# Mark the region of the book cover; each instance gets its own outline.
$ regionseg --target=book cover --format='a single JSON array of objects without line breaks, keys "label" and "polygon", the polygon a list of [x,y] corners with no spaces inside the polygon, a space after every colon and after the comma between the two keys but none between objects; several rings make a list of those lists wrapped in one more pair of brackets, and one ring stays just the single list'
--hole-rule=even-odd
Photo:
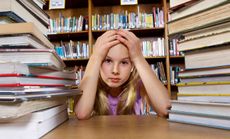
[{"label": "book cover", "polygon": [[[0,10],[0,12],[12,12],[10,13],[15,15],[10,18],[13,18],[17,16],[22,19],[26,22],[31,22],[35,24],[43,34],[47,34],[48,30],[48,23],[46,24],[44,23],[46,22],[41,19],[42,16],[37,17],[26,8],[24,7],[28,7],[26,5],[21,2],[23,1],[17,0],[9,0],[5,1],[1,1]],[[31,9],[30,7],[29,9]],[[16,18],[15,20],[17,20]]]},{"label": "book cover", "polygon": [[168,22],[168,27],[169,35],[172,36],[179,33],[183,33],[188,32],[193,30],[197,30],[199,28],[206,26],[211,26],[225,21],[229,21],[230,19],[230,5],[229,1],[225,1],[227,2],[218,5],[209,9],[207,9],[204,11],[194,14],[190,16],[185,17],[177,20],[171,21]]},{"label": "book cover", "polygon": [[38,39],[32,35],[30,34],[22,34],[20,35],[14,35],[4,36],[0,36],[0,49],[50,49],[50,46],[48,46]]},{"label": "book cover", "polygon": [[43,110],[35,112],[32,113],[12,121],[3,123],[0,124],[0,131],[1,129],[0,136],[2,137],[14,139],[22,138],[25,139],[36,139],[40,138],[47,133],[68,119],[67,111],[66,109],[66,105],[62,105],[58,106]]},{"label": "book cover", "polygon": [[6,24],[2,24],[0,27],[0,36],[15,35],[30,34],[37,38],[38,39],[46,45],[44,46],[47,46],[51,48],[52,49],[54,49],[54,47],[52,43],[48,40],[46,36],[43,35],[43,34],[37,27],[34,23],[29,22],[27,23],[16,23]]},{"label": "book cover", "polygon": [[51,99],[41,99],[28,101],[16,102],[13,103],[9,102],[1,102],[0,105],[0,110],[1,108],[0,115],[0,122],[3,122],[10,121],[13,119],[15,119],[33,112],[49,108],[59,105],[64,104],[66,100],[66,98],[55,98]]},{"label": "book cover", "polygon": [[18,62],[23,63],[29,65],[35,65],[43,67],[43,66],[53,68],[59,70],[63,70],[65,66],[65,64],[61,59],[56,53],[55,50],[45,49],[0,49],[0,61],[5,62]]},{"label": "book cover", "polygon": [[228,116],[221,116],[217,114],[213,115],[207,114],[201,114],[190,112],[179,111],[175,111],[171,110],[173,111],[169,111],[169,121],[176,122],[184,123],[189,124],[197,125],[201,126],[205,126],[210,127],[223,129],[228,130],[230,130],[230,117]]},{"label": "book cover", "polygon": [[172,111],[178,111],[189,112],[201,114],[217,115],[226,116],[230,117],[230,103],[220,103],[206,102],[188,101],[176,100],[172,100],[171,103],[172,107],[171,108]]}]

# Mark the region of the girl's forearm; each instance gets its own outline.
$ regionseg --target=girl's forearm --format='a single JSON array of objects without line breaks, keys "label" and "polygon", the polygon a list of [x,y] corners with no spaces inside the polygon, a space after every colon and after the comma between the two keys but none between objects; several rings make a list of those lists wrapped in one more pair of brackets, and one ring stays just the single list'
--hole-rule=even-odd
[{"label": "girl's forearm", "polygon": [[91,116],[91,112],[92,113],[96,95],[97,86],[99,74],[99,72],[101,64],[101,60],[97,59],[96,56],[92,55],[89,60],[83,78],[80,83],[80,88],[83,92],[82,96],[80,98],[77,103],[75,107],[75,112],[78,118],[81,119],[87,119]]},{"label": "girl's forearm", "polygon": [[134,63],[136,68],[143,83],[146,90],[148,96],[151,102],[154,107],[156,112],[160,115],[163,116],[167,115],[168,108],[171,106],[170,101],[168,93],[166,88],[156,76],[143,56],[139,56],[139,57],[135,59]]}]

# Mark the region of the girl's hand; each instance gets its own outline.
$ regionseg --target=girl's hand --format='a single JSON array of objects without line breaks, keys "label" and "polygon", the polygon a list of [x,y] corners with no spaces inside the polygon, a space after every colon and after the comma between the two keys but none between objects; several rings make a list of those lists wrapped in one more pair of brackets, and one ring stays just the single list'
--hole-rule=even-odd
[{"label": "girl's hand", "polygon": [[99,37],[97,39],[93,49],[93,55],[94,55],[102,61],[106,56],[110,48],[115,45],[121,42],[118,42],[120,41],[116,39],[117,37],[117,31],[113,30],[109,30],[111,31],[107,31]]},{"label": "girl's hand", "polygon": [[135,59],[139,57],[143,57],[141,47],[141,43],[139,38],[134,35],[136,34],[133,34],[133,33],[126,30],[120,30],[116,33],[118,34],[117,40],[118,40],[124,44],[125,45],[126,45],[129,51],[129,54],[132,61],[135,62]]}]

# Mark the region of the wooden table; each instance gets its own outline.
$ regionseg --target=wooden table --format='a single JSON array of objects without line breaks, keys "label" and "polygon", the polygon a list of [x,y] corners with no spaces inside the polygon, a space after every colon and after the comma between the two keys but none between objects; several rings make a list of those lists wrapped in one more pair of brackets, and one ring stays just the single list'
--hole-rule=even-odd
[{"label": "wooden table", "polygon": [[82,120],[80,121],[76,119],[71,119],[67,121],[63,124],[52,131],[43,137],[43,139],[230,139],[230,131],[212,128],[205,127],[186,124],[177,123],[169,122],[165,119],[157,117],[149,116],[132,116],[96,116],[88,120]]}]

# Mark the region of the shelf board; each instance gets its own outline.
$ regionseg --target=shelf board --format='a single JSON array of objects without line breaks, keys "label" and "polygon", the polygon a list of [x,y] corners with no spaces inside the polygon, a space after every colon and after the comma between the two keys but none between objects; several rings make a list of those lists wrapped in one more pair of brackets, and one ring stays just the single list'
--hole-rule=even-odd
[{"label": "shelf board", "polygon": [[[138,37],[155,37],[153,36],[158,37],[162,37],[164,33],[164,27],[160,27],[156,28],[152,28],[138,29],[127,29],[132,32]],[[105,32],[108,30],[95,30],[93,31],[92,32],[94,37],[96,38],[100,36]]]},{"label": "shelf board", "polygon": [[182,58],[180,59],[184,59],[184,56],[178,55],[180,56],[170,56],[170,58],[178,59]]},{"label": "shelf board", "polygon": [[145,57],[145,59],[165,59],[167,57],[165,56],[154,56],[150,57]]},{"label": "shelf board", "polygon": [[73,67],[75,65],[82,65],[86,66],[89,59],[87,58],[82,58],[78,59],[74,58],[64,58],[66,59],[62,59],[68,68],[69,67]]},{"label": "shelf board", "polygon": [[59,41],[63,40],[61,41],[67,40],[65,41],[73,40],[77,40],[75,39],[80,40],[88,40],[88,31],[81,31],[79,32],[65,32],[52,34],[48,34],[48,37],[50,41]]},{"label": "shelf board", "polygon": [[185,61],[184,56],[170,56],[170,63],[173,64],[184,64]]},{"label": "shelf board", "polygon": [[[92,0],[94,6],[107,6],[116,5],[120,5],[120,0],[108,0],[110,1],[106,0]],[[161,0],[153,0],[155,1],[151,0],[138,0],[138,4],[157,4],[161,3]]]},{"label": "shelf board", "polygon": [[[66,2],[65,9],[81,8],[85,7],[86,9],[88,6],[88,0],[65,0]],[[43,8],[44,10],[48,10],[49,8],[49,1],[46,1],[46,3]]]}]

